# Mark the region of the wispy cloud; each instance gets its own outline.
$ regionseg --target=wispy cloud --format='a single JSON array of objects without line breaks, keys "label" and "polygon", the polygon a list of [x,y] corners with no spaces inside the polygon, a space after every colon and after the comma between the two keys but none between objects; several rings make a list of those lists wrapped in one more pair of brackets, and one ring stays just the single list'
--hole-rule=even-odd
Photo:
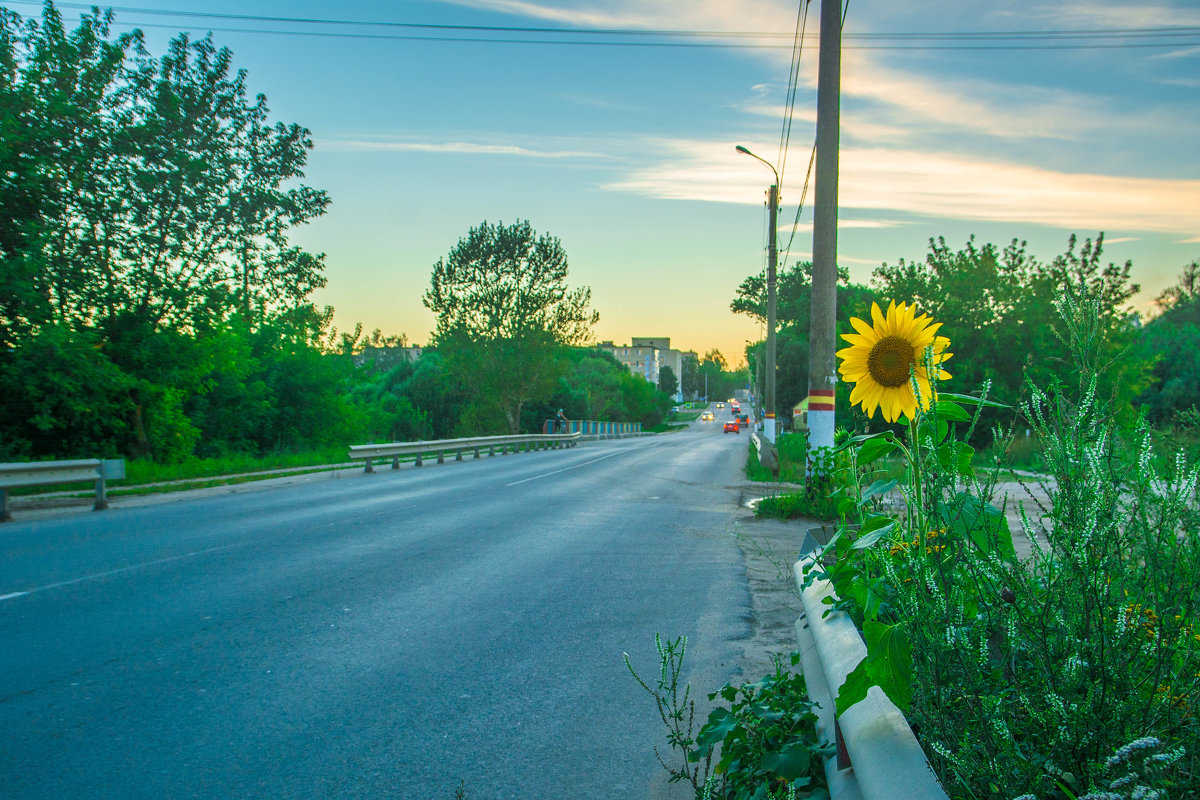
[{"label": "wispy cloud", "polygon": [[575,150],[553,150],[533,149],[519,145],[456,141],[438,142],[422,142],[354,139],[334,139],[324,140],[321,148],[330,151],[353,152],[414,152],[443,153],[461,155],[510,156],[543,159],[584,158],[609,158],[605,154],[591,151]]},{"label": "wispy cloud", "polygon": [[[838,223],[839,229],[886,229],[904,226],[911,223],[892,220],[880,219],[863,219],[839,218]],[[779,229],[781,236],[789,233],[794,230],[796,232],[811,232],[813,226],[812,222],[802,222]]]},{"label": "wispy cloud", "polygon": [[[1200,229],[1200,180],[1143,178],[1063,172],[1022,164],[925,151],[881,148],[848,148],[841,150],[840,207],[958,219],[1030,223],[1071,229],[1187,233]],[[659,198],[717,202],[760,203],[765,182],[761,167],[752,163],[739,163],[731,143],[673,140],[654,143],[663,155],[659,164],[635,170],[604,188]]]},{"label": "wispy cloud", "polygon": [[1188,47],[1156,54],[1150,57],[1156,59],[1174,59],[1200,56],[1200,47]]},{"label": "wispy cloud", "polygon": [[1193,7],[1160,3],[1114,4],[1106,6],[1100,3],[1088,2],[1084,3],[1068,3],[1047,5],[1040,9],[1033,7],[1023,10],[1025,16],[1071,23],[1074,28],[1109,28],[1126,29],[1138,27],[1200,26],[1200,12]]},{"label": "wispy cloud", "polygon": [[1193,237],[1181,240],[1176,243],[1180,244],[1187,244],[1200,243],[1200,236]]}]

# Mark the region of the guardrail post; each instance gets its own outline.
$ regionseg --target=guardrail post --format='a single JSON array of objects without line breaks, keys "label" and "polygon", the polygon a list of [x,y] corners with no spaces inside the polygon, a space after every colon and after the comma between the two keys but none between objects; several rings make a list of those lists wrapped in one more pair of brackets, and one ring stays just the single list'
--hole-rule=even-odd
[{"label": "guardrail post", "polygon": [[12,521],[12,516],[8,506],[8,493],[6,489],[0,488],[0,522]]},{"label": "guardrail post", "polygon": [[488,451],[489,449],[489,457],[494,457],[495,455],[495,447],[493,446],[489,446]]},{"label": "guardrail post", "polygon": [[94,503],[93,510],[98,511],[107,509],[108,505],[106,491],[106,483],[105,478],[101,472],[95,483],[95,491],[96,495]]},{"label": "guardrail post", "polygon": [[457,450],[457,451],[455,460],[459,462],[463,461],[462,460],[462,450],[461,448]]},{"label": "guardrail post", "polygon": [[418,452],[415,459],[415,466],[420,468],[423,464],[422,454]]},{"label": "guardrail post", "polygon": [[392,469],[399,469],[400,465],[400,459],[399,455],[394,455],[392,461]]},{"label": "guardrail post", "polygon": [[437,464],[444,464],[444,451],[439,450],[437,454]]},{"label": "guardrail post", "polygon": [[474,458],[479,460],[480,456],[480,447],[476,446],[474,449]]},{"label": "guardrail post", "polygon": [[365,473],[373,473],[374,471],[372,461],[369,457],[365,459]]}]

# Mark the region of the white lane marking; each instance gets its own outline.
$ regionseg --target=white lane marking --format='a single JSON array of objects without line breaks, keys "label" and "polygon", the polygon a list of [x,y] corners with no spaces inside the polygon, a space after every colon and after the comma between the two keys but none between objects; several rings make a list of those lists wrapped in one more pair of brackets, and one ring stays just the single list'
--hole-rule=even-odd
[{"label": "white lane marking", "polygon": [[506,486],[513,486],[536,480],[553,475],[585,466],[598,462],[622,453],[624,451],[617,451],[607,455],[598,457],[591,460],[549,472],[506,484]]},{"label": "white lane marking", "polygon": [[236,547],[242,543],[232,543],[230,544],[137,564],[69,580],[39,586],[25,591],[16,592],[0,596],[0,601],[33,593],[66,586],[119,574],[148,567],[180,560]]}]

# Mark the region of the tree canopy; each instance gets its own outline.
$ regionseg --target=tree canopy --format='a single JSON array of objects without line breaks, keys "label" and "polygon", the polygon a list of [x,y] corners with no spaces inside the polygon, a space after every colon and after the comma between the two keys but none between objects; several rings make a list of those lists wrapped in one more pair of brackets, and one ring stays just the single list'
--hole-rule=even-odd
[{"label": "tree canopy", "polygon": [[470,428],[519,432],[524,404],[549,397],[561,373],[560,347],[588,342],[599,315],[590,309],[591,292],[588,287],[567,288],[568,257],[558,238],[546,234],[539,236],[527,220],[507,225],[484,222],[470,230],[432,269],[430,288],[423,295],[423,302],[436,316],[435,344],[448,360],[449,369],[468,388],[473,399],[465,414]]},{"label": "tree canopy", "polygon": [[[313,438],[316,409],[339,413],[337,387],[317,349],[330,317],[307,302],[314,289],[324,285],[323,258],[289,244],[288,230],[325,212],[326,193],[298,184],[312,143],[305,127],[269,121],[265,96],[248,99],[245,72],[234,69],[232,53],[206,38],[174,37],[161,58],[150,55],[139,31],[110,37],[113,12],[84,14],[76,30],[68,32],[56,7],[47,2],[39,19],[26,19],[0,8],[0,379],[8,395],[0,420],[0,451],[16,456],[127,454],[169,459],[190,456],[196,447],[279,446]],[[306,379],[325,383],[322,389],[308,386],[302,409],[291,392]]]}]

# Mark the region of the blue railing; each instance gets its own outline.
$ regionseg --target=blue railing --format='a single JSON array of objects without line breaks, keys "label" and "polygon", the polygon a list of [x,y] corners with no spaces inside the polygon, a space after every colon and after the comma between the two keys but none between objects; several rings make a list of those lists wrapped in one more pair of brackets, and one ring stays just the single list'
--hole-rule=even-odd
[{"label": "blue railing", "polygon": [[591,435],[604,436],[637,433],[641,433],[641,422],[618,422],[587,420],[551,420],[544,421],[543,433],[549,434],[556,433],[579,433],[583,435]]}]

